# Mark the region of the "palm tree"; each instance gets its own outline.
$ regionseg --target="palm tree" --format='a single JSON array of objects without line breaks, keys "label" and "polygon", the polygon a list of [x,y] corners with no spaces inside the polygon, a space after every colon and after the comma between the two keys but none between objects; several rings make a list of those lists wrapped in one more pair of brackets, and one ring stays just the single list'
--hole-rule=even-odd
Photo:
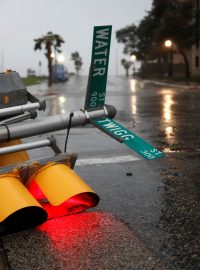
[{"label": "palm tree", "polygon": [[75,51],[75,52],[71,54],[71,60],[75,61],[74,62],[75,69],[77,73],[77,77],[78,75],[78,73],[81,68],[83,64],[82,59],[77,51]]},{"label": "palm tree", "polygon": [[133,63],[130,61],[125,60],[127,59],[123,59],[122,58],[121,63],[123,66],[126,72],[126,77],[129,77],[129,70],[131,66]]},{"label": "palm tree", "polygon": [[34,50],[41,50],[43,44],[45,47],[45,56],[47,57],[48,63],[48,70],[49,74],[48,81],[48,85],[51,86],[52,84],[52,67],[53,57],[52,55],[53,51],[56,52],[61,53],[61,50],[59,49],[64,41],[62,37],[56,34],[51,33],[53,32],[48,32],[47,35],[41,37],[37,39],[34,39],[35,43]]}]

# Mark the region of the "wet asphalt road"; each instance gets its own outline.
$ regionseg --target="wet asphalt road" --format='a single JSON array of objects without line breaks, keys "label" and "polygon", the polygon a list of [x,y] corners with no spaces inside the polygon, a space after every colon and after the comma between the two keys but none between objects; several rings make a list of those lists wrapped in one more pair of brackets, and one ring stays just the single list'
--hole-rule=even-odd
[{"label": "wet asphalt road", "polygon": [[[2,237],[2,246],[7,255],[10,269],[172,269],[179,270],[192,269],[196,270],[200,269],[200,166],[200,89],[191,86],[180,88],[131,79],[109,77],[108,83],[106,103],[115,105],[118,110],[116,120],[147,140],[166,153],[165,158],[153,161],[147,161],[143,160],[126,147],[113,140],[91,126],[71,129],[68,145],[68,151],[79,153],[79,160],[98,158],[100,164],[92,165],[85,163],[76,167],[75,171],[92,186],[101,198],[100,204],[89,212],[61,218],[49,221],[37,229]],[[48,90],[45,85],[30,88],[30,92],[47,101],[47,109],[45,113],[41,113],[40,117],[64,113],[71,110],[77,110],[83,107],[87,78],[73,78],[65,84],[58,84]],[[129,156],[136,156],[135,161],[102,164],[101,160],[109,158]],[[63,148],[66,131],[59,131],[54,134],[60,147]],[[41,151],[36,150],[29,152],[32,158],[51,154],[49,148]]]}]

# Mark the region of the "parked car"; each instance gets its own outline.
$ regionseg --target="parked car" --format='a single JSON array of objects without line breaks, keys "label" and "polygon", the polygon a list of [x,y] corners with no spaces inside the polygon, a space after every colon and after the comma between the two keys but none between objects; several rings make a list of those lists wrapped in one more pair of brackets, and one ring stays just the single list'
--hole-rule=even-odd
[{"label": "parked car", "polygon": [[67,70],[65,66],[62,64],[54,64],[52,67],[52,74],[53,82],[64,82],[68,80],[69,79],[69,75]]}]

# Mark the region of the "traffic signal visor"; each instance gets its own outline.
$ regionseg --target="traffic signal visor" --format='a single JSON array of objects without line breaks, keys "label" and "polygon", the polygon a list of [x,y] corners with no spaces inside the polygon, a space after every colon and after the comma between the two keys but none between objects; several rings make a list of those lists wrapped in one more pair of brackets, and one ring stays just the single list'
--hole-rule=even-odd
[{"label": "traffic signal visor", "polygon": [[13,232],[17,232],[23,230],[29,229],[37,226],[43,223],[47,218],[47,213],[42,207],[29,192],[26,188],[20,181],[17,176],[10,174],[4,174],[0,176],[1,203],[0,206],[0,235],[2,235]]},{"label": "traffic signal visor", "polygon": [[[70,214],[79,212],[97,205],[99,201],[99,197],[70,167],[64,164],[54,163],[50,163],[40,168],[30,179],[26,184],[29,190],[35,198],[41,201],[43,207],[47,210],[49,214],[49,218],[60,215],[59,213],[63,212],[63,214]],[[48,200],[49,204],[45,202],[45,198]]]}]

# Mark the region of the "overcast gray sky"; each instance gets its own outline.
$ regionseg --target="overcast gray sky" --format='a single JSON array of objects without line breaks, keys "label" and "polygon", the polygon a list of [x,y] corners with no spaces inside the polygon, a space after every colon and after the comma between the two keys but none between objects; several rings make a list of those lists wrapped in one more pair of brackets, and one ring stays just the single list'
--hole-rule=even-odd
[{"label": "overcast gray sky", "polygon": [[115,32],[121,28],[133,23],[137,24],[151,7],[152,0],[103,0],[99,1],[95,0],[5,0],[0,0],[0,72],[2,68],[15,70],[19,72],[21,76],[25,76],[27,68],[32,68],[39,72],[38,62],[42,61],[42,73],[46,73],[47,69],[47,62],[45,57],[43,51],[33,51],[34,45],[33,40],[45,34],[49,31],[60,35],[64,38],[65,42],[64,46],[62,47],[65,58],[65,63],[69,70],[73,72],[73,63],[70,59],[70,54],[76,50],[79,52],[83,60],[82,74],[87,74],[89,68],[92,43],[93,26],[102,25],[112,25],[113,27],[109,71],[110,74],[115,75],[117,70],[120,75],[123,71],[120,62],[123,56],[122,54],[123,46],[116,41]]}]

